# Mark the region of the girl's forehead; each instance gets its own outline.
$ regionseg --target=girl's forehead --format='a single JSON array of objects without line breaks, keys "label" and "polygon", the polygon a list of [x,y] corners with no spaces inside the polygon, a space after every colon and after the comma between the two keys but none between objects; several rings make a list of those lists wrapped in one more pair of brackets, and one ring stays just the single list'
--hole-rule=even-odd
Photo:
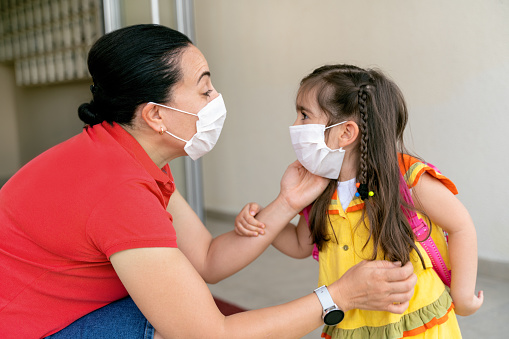
[{"label": "girl's forehead", "polygon": [[317,91],[315,87],[309,86],[304,86],[301,86],[297,94],[296,101],[297,105],[305,106],[310,108],[312,106],[318,106],[317,97]]}]

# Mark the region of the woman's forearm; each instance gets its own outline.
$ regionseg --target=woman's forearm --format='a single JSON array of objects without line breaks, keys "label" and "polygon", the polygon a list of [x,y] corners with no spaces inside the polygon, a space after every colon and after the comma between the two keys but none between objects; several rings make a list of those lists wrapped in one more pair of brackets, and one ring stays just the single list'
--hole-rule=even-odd
[{"label": "woman's forearm", "polygon": [[281,305],[240,313],[226,317],[224,325],[225,333],[224,338],[235,338],[239,337],[246,338],[300,338],[318,327],[323,325],[323,321],[321,320],[322,308],[317,296],[312,293],[311,294]]},{"label": "woman's forearm", "polygon": [[281,231],[295,216],[299,212],[292,209],[280,195],[273,202],[266,207],[257,215],[257,219],[266,225],[265,235],[256,237],[248,237],[240,236],[233,231],[221,235],[213,239],[210,244],[203,267],[200,271],[204,280],[210,283],[215,283],[239,271],[257,258],[273,241]]},{"label": "woman's forearm", "polygon": [[[111,262],[120,279],[140,310],[163,337],[172,338],[235,338],[239,337],[252,338],[299,338],[321,325],[322,308],[318,298],[311,292],[306,296],[285,304],[225,317],[218,310],[207,286],[184,254],[175,248],[139,248],[117,252],[110,257]],[[355,308],[390,311],[396,313],[404,312],[412,295],[416,279],[410,262],[402,268],[388,262],[374,261],[360,263],[349,270],[336,282],[327,287],[337,306],[345,311]]]}]

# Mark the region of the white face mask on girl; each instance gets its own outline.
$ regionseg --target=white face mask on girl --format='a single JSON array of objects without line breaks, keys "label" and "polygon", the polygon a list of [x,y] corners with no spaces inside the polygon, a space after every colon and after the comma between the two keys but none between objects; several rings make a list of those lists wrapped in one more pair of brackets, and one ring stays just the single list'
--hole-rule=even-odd
[{"label": "white face mask on girl", "polygon": [[198,117],[196,124],[197,131],[191,139],[187,141],[165,130],[165,132],[177,139],[185,142],[184,150],[192,160],[197,160],[198,159],[210,151],[214,147],[218,140],[226,117],[226,108],[221,93],[216,98],[211,101],[196,114],[191,113],[171,107],[152,102],[148,102],[153,104],[173,110]]},{"label": "white face mask on girl", "polygon": [[342,147],[333,151],[325,144],[325,130],[337,126],[346,122],[346,121],[326,127],[320,124],[310,124],[289,126],[292,145],[299,161],[309,172],[319,176],[331,179],[338,179],[342,164],[345,152]]}]

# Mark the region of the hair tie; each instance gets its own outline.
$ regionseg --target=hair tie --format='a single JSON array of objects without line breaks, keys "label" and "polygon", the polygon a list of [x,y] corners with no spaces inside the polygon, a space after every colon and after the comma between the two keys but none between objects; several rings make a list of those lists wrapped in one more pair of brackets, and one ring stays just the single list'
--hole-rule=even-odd
[{"label": "hair tie", "polygon": [[368,188],[367,184],[356,183],[357,191],[355,194],[356,197],[361,197],[362,200],[365,200],[369,198],[370,197],[374,196],[374,192],[373,191],[369,191]]}]

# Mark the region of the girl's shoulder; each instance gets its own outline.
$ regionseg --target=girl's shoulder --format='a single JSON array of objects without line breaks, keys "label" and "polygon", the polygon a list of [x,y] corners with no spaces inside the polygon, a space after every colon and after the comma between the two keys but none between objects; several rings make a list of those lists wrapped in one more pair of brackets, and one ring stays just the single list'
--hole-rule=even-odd
[{"label": "girl's shoulder", "polygon": [[400,170],[409,188],[411,188],[415,186],[424,173],[426,173],[432,176],[441,181],[443,185],[447,187],[453,194],[459,194],[455,185],[450,179],[445,176],[433,165],[422,160],[404,153],[398,154],[398,158]]}]

